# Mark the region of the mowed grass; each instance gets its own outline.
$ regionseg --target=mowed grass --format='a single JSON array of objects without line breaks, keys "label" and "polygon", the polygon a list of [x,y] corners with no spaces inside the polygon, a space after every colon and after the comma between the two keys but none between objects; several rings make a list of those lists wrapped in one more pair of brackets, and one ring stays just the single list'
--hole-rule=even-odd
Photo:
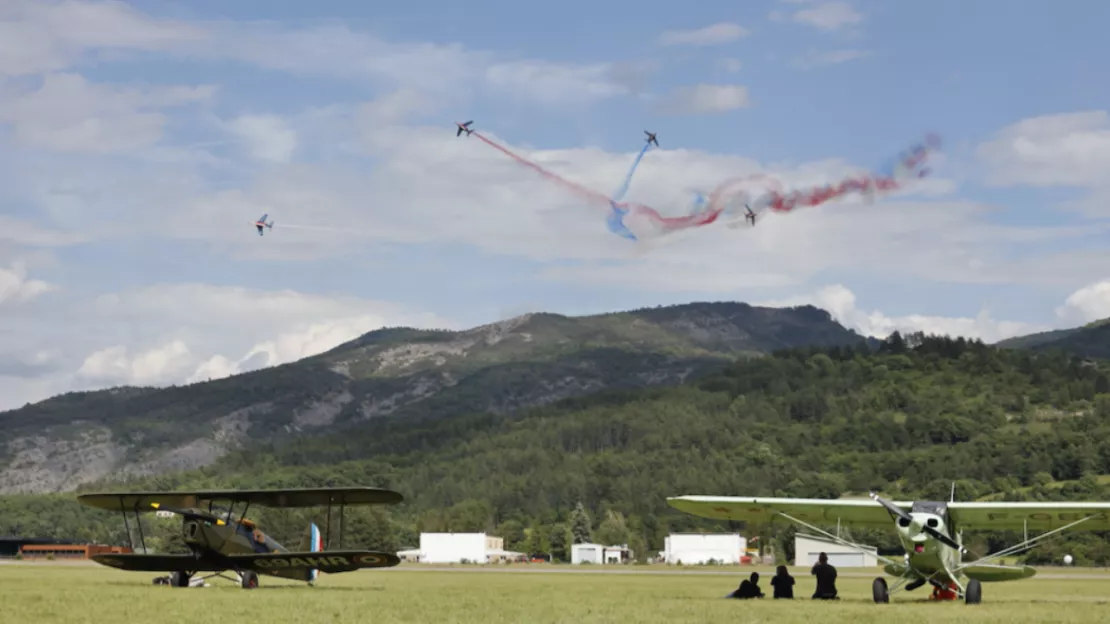
[{"label": "mowed grass", "polygon": [[[791,570],[798,582],[796,601],[739,601],[722,599],[752,568],[739,569],[735,575],[598,573],[597,569],[577,573],[533,572],[500,567],[489,571],[423,571],[403,568],[323,576],[316,587],[262,576],[262,587],[249,592],[223,579],[212,579],[211,587],[183,589],[151,585],[152,573],[124,572],[98,566],[25,563],[0,566],[1,621],[71,624],[89,622],[158,621],[163,623],[205,621],[279,623],[288,622],[535,623],[552,622],[703,622],[708,621],[792,623],[881,621],[937,622],[1110,622],[1110,575],[1087,579],[1062,579],[1049,573],[1024,581],[984,585],[984,603],[976,606],[928,601],[925,589],[896,595],[888,606],[871,603],[869,577],[841,575],[841,602],[810,601],[813,581],[804,570]],[[767,593],[770,569],[758,568],[762,585]]]}]

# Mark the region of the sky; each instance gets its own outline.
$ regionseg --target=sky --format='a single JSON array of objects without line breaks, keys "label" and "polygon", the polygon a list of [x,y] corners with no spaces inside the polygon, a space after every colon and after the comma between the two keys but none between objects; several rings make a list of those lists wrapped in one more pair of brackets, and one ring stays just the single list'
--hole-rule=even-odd
[{"label": "sky", "polygon": [[[876,0],[628,1],[559,3],[317,0],[84,1],[0,0],[0,410],[65,392],[118,386],[192,383],[303,358],[382,326],[469,328],[537,310],[577,315],[697,301],[743,301],[758,305],[817,304],[851,329],[882,338],[898,328],[998,340],[1110,317],[1110,82],[1105,80],[1107,2],[1017,2],[969,10],[966,2],[903,3]],[[675,217],[689,212],[694,195],[732,177],[764,172],[797,189],[877,168],[930,131],[943,137],[929,177],[869,203],[855,196],[785,214],[762,214],[756,227],[712,225],[635,243],[606,229],[606,207],[565,191],[471,136],[456,138],[454,122],[471,119],[479,132],[567,178],[604,194],[614,193],[650,129],[661,146],[646,153],[626,198]],[[265,212],[275,225],[260,238],[251,223]]]}]

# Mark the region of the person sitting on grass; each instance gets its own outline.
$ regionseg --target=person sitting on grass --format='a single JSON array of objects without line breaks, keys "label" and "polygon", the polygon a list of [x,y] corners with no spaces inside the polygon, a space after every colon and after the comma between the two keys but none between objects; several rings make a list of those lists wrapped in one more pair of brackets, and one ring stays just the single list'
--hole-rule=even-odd
[{"label": "person sitting on grass", "polygon": [[728,598],[745,599],[761,598],[765,596],[758,586],[759,573],[753,572],[749,579],[744,580],[736,590],[727,596]]},{"label": "person sitting on grass", "polygon": [[793,588],[796,580],[790,575],[785,565],[779,565],[776,570],[776,574],[770,582],[773,588],[773,599],[794,599]]},{"label": "person sitting on grass", "polygon": [[811,570],[811,575],[816,576],[816,587],[815,592],[812,597],[813,599],[834,600],[838,600],[837,590],[835,584],[837,573],[835,567],[828,563],[828,558],[826,553],[822,552],[819,555],[818,561]]}]

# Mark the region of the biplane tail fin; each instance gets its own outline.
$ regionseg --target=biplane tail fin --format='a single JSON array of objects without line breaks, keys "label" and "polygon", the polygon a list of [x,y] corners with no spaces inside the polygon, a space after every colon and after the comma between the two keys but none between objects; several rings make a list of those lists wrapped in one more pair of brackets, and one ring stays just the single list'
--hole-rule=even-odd
[{"label": "biplane tail fin", "polygon": [[[299,550],[302,552],[322,552],[324,548],[323,537],[318,527],[315,523],[310,523],[305,532],[301,542]],[[317,580],[319,572],[317,569],[309,569],[306,574],[306,581],[313,582]]]}]

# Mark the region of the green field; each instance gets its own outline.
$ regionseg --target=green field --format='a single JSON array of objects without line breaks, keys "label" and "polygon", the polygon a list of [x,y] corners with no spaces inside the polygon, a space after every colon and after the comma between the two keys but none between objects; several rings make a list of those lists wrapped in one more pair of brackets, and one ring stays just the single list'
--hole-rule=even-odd
[{"label": "green field", "polygon": [[[175,622],[211,621],[276,623],[291,622],[529,623],[534,622],[730,622],[819,623],[894,620],[908,622],[1105,622],[1110,611],[1110,573],[1093,570],[1046,571],[1030,581],[984,585],[984,604],[930,603],[924,590],[900,594],[888,605],[874,605],[870,599],[871,571],[844,570],[838,583],[843,599],[835,603],[809,601],[736,601],[721,598],[754,569],[760,571],[765,593],[770,568],[751,568],[684,570],[614,567],[583,569],[564,566],[471,567],[449,570],[410,567],[324,576],[316,588],[263,576],[261,588],[248,592],[229,582],[215,578],[208,588],[178,589],[151,585],[152,573],[126,572],[89,565],[40,562],[0,564],[0,595],[4,600],[2,621],[48,623],[148,621]],[[803,597],[812,591],[812,579],[804,571],[791,569],[798,582],[796,593]]]}]

